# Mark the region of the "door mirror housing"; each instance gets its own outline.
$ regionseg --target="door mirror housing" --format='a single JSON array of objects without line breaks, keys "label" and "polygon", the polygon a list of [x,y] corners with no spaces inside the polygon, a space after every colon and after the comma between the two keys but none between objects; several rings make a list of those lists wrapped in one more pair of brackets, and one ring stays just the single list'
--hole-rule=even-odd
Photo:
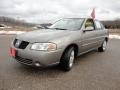
[{"label": "door mirror housing", "polygon": [[90,31],[94,30],[94,27],[90,26],[88,27],[86,27],[84,31],[83,29],[83,32]]}]

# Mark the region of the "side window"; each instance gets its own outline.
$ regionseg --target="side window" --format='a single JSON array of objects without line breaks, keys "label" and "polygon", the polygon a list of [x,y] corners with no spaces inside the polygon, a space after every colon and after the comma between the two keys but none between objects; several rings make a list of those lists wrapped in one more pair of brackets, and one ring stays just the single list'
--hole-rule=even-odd
[{"label": "side window", "polygon": [[89,29],[90,28],[94,30],[94,23],[92,19],[88,19],[85,24],[85,29]]},{"label": "side window", "polygon": [[104,25],[101,23],[102,30],[103,29],[105,29]]},{"label": "side window", "polygon": [[99,21],[95,21],[95,25],[97,30],[102,29],[102,26],[100,22]]}]

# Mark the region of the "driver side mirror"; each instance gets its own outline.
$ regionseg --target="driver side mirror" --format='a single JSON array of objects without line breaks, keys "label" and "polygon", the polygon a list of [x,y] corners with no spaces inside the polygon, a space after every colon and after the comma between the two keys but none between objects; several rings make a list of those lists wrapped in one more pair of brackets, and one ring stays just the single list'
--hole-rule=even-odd
[{"label": "driver side mirror", "polygon": [[94,30],[94,27],[90,26],[89,26],[84,29],[86,30],[83,30],[83,32],[90,31]]}]

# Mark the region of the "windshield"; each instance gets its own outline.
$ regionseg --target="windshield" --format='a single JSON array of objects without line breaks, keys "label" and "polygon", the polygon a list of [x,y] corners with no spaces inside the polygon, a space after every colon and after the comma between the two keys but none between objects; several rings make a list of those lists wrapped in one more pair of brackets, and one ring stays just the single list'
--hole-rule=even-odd
[{"label": "windshield", "polygon": [[79,30],[81,28],[82,22],[85,20],[81,18],[69,18],[67,19],[62,19],[58,21],[51,26],[49,28],[61,30]]}]

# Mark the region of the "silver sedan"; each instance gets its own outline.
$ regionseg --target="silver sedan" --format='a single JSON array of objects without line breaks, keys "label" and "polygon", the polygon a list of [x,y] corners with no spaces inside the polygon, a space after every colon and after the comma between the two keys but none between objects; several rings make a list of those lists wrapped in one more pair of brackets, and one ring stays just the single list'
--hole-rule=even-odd
[{"label": "silver sedan", "polygon": [[17,35],[13,41],[10,49],[11,55],[14,58],[19,62],[26,65],[41,67],[47,66],[55,64],[59,64],[62,68],[63,70],[68,71],[72,68],[75,58],[76,57],[80,55],[95,49],[98,49],[98,51],[102,52],[106,50],[107,43],[108,39],[108,30],[106,30],[102,24],[97,20],[94,20],[90,18],[66,18],[58,21],[52,25],[47,29],[38,30],[29,32],[23,34]]}]

